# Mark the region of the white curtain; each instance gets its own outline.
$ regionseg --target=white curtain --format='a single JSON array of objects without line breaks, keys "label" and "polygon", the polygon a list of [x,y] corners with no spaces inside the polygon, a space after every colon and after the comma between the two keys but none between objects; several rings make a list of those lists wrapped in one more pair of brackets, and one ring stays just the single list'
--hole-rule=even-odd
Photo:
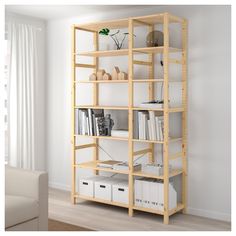
[{"label": "white curtain", "polygon": [[35,170],[35,126],[34,128],[35,120],[35,84],[37,73],[37,56],[36,29],[30,25],[14,23],[9,22],[7,26],[7,31],[10,47],[9,77],[8,92],[8,118],[9,141],[9,165],[21,168],[31,169]]}]

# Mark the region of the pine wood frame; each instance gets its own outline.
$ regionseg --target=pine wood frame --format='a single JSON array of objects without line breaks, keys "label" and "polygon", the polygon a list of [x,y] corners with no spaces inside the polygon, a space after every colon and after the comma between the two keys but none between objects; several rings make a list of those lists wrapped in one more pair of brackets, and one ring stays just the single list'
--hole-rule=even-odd
[{"label": "pine wood frame", "polygon": [[[72,130],[72,136],[71,140],[72,146],[72,180],[71,203],[76,204],[76,198],[94,201],[117,206],[124,207],[128,209],[129,216],[133,216],[134,210],[138,210],[163,215],[165,224],[169,224],[169,217],[175,213],[181,211],[186,212],[187,196],[186,198],[187,184],[187,90],[187,20],[167,13],[163,13],[153,15],[103,22],[94,23],[83,25],[72,25],[72,89],[71,93],[72,101],[72,114],[71,118]],[[159,82],[164,82],[164,109],[146,109],[149,110],[159,110],[163,111],[164,117],[164,141],[141,140],[133,139],[133,110],[145,110],[133,106],[133,86],[135,82],[148,83],[149,87],[148,91],[149,99],[154,99],[154,83]],[[75,115],[75,108],[94,108],[109,109],[128,110],[128,120],[129,136],[128,138],[89,136],[93,139],[93,143],[82,145],[76,145],[76,137],[89,137],[86,135],[74,135]],[[101,171],[106,171],[128,175],[129,183],[129,205],[106,201],[101,199],[97,199],[79,195],[76,191],[76,168],[86,168],[94,170],[94,174],[98,174]],[[77,81],[75,72],[77,67],[86,68],[92,68],[96,73],[99,67],[99,56],[117,56],[119,55],[127,55],[129,63],[128,80],[124,81]],[[146,208],[135,206],[133,202],[134,192],[134,176],[141,176],[159,179],[163,179],[164,183],[164,212]],[[107,139],[128,141],[129,147],[129,151],[128,156],[129,160],[129,171],[115,171],[97,167],[99,160],[99,154],[98,149],[99,139]],[[99,106],[99,83],[128,83],[129,99],[127,107]],[[106,26],[109,28],[117,28],[128,27],[129,36],[128,40],[129,44],[128,49],[105,51],[98,51],[98,30]],[[149,157],[149,162],[154,162],[154,144],[157,143],[163,145],[164,167],[164,176],[159,176],[149,175],[140,171],[134,173],[133,166],[133,161],[135,156],[140,154],[147,153]],[[134,27],[142,25],[147,26],[149,32],[153,30],[156,23],[162,23],[164,34],[164,46],[152,48],[133,48],[133,31]],[[175,63],[182,66],[182,103],[182,107],[176,108],[169,108],[168,103],[169,95],[169,91],[168,87],[170,82],[177,82],[169,80],[169,63]],[[169,178],[181,174],[182,174],[182,203],[178,203],[176,209],[169,210],[168,202],[169,188]],[[93,83],[93,106],[76,106],[76,85],[81,83]],[[81,30],[93,33],[94,37],[93,43],[95,51],[78,53],[76,51],[76,30]],[[182,138],[169,138],[169,114],[172,112],[182,112]],[[174,48],[169,47],[169,23],[179,23],[182,27],[182,49]],[[163,53],[164,69],[164,79],[154,79],[154,53]],[[85,148],[93,148],[93,161],[80,164],[76,164],[76,151]],[[138,80],[133,77],[133,68],[134,64],[149,67],[148,74],[148,79],[144,79]],[[182,169],[169,173],[168,165],[170,160],[174,160],[178,158],[182,158]],[[169,153],[169,144],[177,141],[182,141],[182,151],[171,155]],[[76,63],[76,55],[87,56],[93,56],[93,65]],[[148,148],[143,150],[134,151],[134,142],[143,142],[148,144]],[[134,60],[134,53],[146,53],[148,56],[148,61],[142,61]],[[180,61],[169,57],[171,52],[182,52],[182,57]]]}]

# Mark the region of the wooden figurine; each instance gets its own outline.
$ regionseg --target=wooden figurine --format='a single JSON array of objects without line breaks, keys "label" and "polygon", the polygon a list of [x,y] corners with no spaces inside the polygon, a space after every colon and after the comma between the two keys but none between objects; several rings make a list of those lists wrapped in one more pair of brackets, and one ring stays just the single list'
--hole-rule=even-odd
[{"label": "wooden figurine", "polygon": [[128,78],[128,77],[127,73],[123,72],[120,72],[118,75],[118,79],[121,80],[127,80]]},{"label": "wooden figurine", "polygon": [[111,80],[112,78],[110,74],[109,73],[105,73],[103,76],[103,80]]},{"label": "wooden figurine", "polygon": [[97,80],[103,80],[103,75],[105,74],[105,70],[103,69],[101,69],[97,71]]},{"label": "wooden figurine", "polygon": [[118,75],[120,71],[118,67],[114,67],[113,71],[112,72],[112,80],[117,80],[118,79]]},{"label": "wooden figurine", "polygon": [[97,80],[97,77],[95,73],[92,73],[89,77],[90,82],[91,81],[93,81]]}]

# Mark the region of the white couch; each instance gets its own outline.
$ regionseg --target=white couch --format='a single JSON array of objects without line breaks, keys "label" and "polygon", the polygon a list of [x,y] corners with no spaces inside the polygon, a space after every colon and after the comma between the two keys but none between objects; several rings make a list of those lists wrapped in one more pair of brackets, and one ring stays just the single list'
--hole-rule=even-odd
[{"label": "white couch", "polygon": [[44,231],[48,230],[48,177],[47,173],[43,172],[36,171],[32,171],[10,167],[6,165],[5,172],[5,229],[8,231]]}]

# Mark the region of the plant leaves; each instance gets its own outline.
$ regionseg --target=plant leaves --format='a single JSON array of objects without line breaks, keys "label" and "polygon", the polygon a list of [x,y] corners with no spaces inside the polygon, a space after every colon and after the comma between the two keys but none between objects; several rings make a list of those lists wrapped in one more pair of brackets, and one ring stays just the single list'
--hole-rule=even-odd
[{"label": "plant leaves", "polygon": [[98,32],[100,33],[98,34],[105,35],[109,35],[110,30],[108,28],[104,28]]}]

